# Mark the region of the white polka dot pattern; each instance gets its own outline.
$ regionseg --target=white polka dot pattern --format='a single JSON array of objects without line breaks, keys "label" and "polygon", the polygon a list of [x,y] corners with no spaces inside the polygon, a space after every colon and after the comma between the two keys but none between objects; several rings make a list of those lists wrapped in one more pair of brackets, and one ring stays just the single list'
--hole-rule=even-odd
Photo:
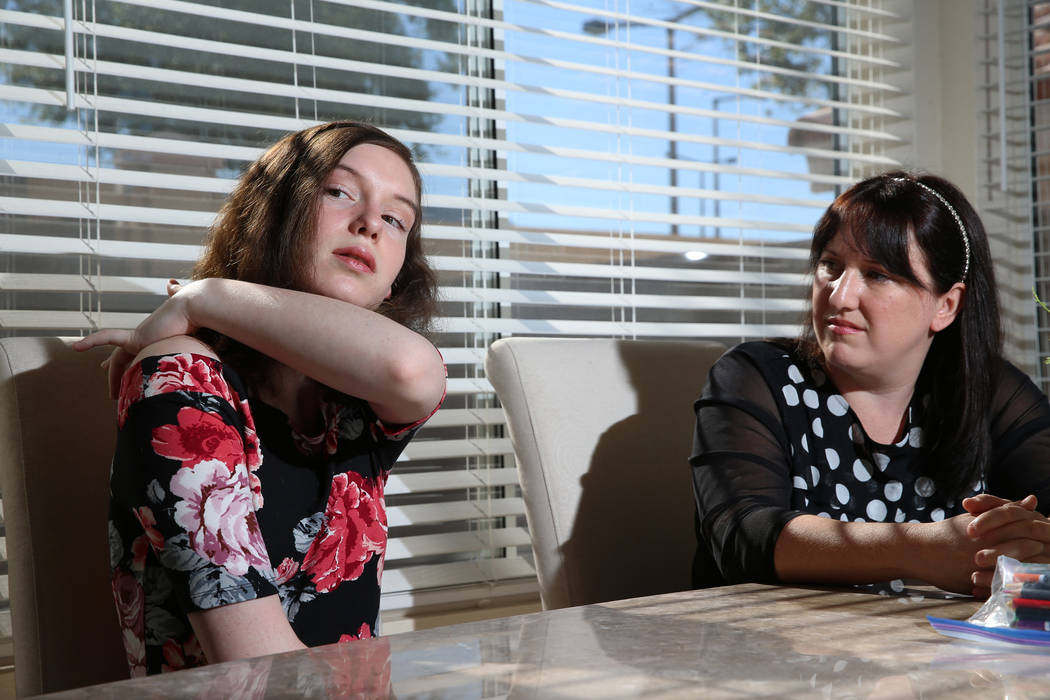
[{"label": "white polka dot pattern", "polygon": [[870,480],[872,475],[871,474],[870,468],[862,459],[856,459],[853,464],[853,473],[858,482],[866,482]]},{"label": "white polka dot pattern", "polygon": [[803,401],[807,407],[816,409],[819,405],[819,399],[817,393],[811,389],[806,389],[803,393]]},{"label": "white polka dot pattern", "polygon": [[836,393],[827,398],[827,406],[832,415],[839,416],[845,415],[849,408],[848,404],[844,398]]},{"label": "white polka dot pattern", "polygon": [[[940,493],[931,477],[915,476],[914,467],[924,440],[920,424],[923,397],[916,396],[905,417],[905,427],[900,441],[893,445],[882,445],[870,439],[843,396],[838,393],[832,381],[807,361],[779,352],[756,363],[774,393],[783,425],[791,458],[792,508],[847,522],[920,522],[946,518],[960,511],[945,493]],[[974,484],[973,494],[979,492],[984,483]]]},{"label": "white polka dot pattern", "polygon": [[915,480],[915,491],[920,497],[927,498],[932,496],[935,491],[935,486],[933,481],[931,478],[923,476]]}]

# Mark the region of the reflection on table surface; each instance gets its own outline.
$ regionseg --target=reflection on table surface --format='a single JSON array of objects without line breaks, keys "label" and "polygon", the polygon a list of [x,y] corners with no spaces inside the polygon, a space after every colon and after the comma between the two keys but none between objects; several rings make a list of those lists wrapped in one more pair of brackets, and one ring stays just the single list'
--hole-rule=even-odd
[{"label": "reflection on table surface", "polygon": [[974,600],[882,596],[852,591],[749,585],[685,592],[496,619],[331,646],[53,694],[53,698],[272,698],[281,697],[536,698],[737,697],[743,696],[877,698],[982,697],[1046,697],[1050,690],[1050,655],[979,646],[938,635],[925,620],[928,614],[962,620],[978,607]]}]

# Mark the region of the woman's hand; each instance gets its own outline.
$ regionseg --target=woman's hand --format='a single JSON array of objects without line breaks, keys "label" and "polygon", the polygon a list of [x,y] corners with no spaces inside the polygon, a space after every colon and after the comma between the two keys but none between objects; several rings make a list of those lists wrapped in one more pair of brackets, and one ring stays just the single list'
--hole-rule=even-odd
[{"label": "woman's hand", "polygon": [[998,556],[1005,555],[1024,562],[1050,563],[1050,521],[1036,510],[1037,498],[1032,494],[1019,501],[1009,501],[987,493],[963,500],[962,506],[975,518],[968,524],[967,533],[982,546],[975,554],[973,580],[975,588],[989,593]]},{"label": "woman's hand", "polygon": [[988,592],[978,585],[974,578],[976,554],[984,545],[971,534],[970,527],[976,517],[969,513],[963,513],[940,521],[908,524],[906,538],[913,546],[904,553],[911,561],[909,577],[917,578],[945,590],[980,597],[987,597]]},{"label": "woman's hand", "polygon": [[183,335],[191,335],[198,327],[190,320],[187,310],[187,295],[195,291],[195,283],[183,286],[173,279],[168,282],[166,288],[169,298],[133,330],[113,329],[104,329],[91,334],[72,344],[73,349],[82,352],[99,345],[111,345],[116,346],[110,357],[101,364],[108,374],[110,398],[116,398],[119,392],[121,379],[128,366],[143,348],[166,338]]}]

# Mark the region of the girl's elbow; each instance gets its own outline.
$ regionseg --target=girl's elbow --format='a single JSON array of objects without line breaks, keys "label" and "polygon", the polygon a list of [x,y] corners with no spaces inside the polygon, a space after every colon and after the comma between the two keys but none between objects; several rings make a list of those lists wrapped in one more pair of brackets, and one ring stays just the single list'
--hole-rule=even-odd
[{"label": "girl's elbow", "polygon": [[427,354],[425,350],[420,357],[399,361],[392,369],[391,385],[395,394],[401,397],[404,404],[413,406],[413,411],[419,414],[419,418],[427,417],[433,412],[445,395],[446,385],[446,373],[444,365],[436,350],[432,346]]}]

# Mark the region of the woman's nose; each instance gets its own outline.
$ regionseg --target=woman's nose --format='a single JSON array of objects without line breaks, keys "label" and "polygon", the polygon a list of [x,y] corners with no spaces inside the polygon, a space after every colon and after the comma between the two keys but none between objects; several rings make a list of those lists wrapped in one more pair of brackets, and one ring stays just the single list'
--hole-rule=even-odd
[{"label": "woman's nose", "polygon": [[856,308],[863,281],[859,271],[847,268],[839,277],[830,283],[831,289],[830,302],[840,308]]}]

